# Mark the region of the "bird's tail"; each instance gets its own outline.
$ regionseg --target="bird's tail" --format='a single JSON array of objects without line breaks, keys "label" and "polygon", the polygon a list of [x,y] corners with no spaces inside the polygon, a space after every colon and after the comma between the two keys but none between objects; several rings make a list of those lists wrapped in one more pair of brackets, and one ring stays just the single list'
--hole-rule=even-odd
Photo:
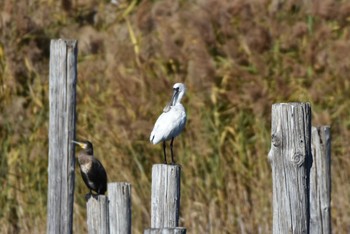
[{"label": "bird's tail", "polygon": [[153,131],[150,136],[150,142],[154,144],[153,141],[155,137],[155,134],[154,136]]}]

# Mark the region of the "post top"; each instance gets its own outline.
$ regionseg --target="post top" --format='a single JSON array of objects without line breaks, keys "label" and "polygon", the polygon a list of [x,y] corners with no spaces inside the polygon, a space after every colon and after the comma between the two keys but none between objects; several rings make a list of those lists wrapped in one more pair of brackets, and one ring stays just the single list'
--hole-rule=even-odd
[{"label": "post top", "polygon": [[92,195],[90,196],[86,196],[86,199],[87,203],[91,203],[101,201],[108,200],[108,197],[105,195]]},{"label": "post top", "polygon": [[155,168],[159,168],[157,167],[164,168],[181,168],[181,165],[177,164],[153,164],[152,168],[154,169]]},{"label": "post top", "polygon": [[67,39],[60,38],[56,39],[51,39],[51,43],[56,42],[77,42],[77,40],[75,39]]},{"label": "post top", "polygon": [[108,186],[112,186],[113,184],[113,186],[118,185],[130,186],[132,184],[128,182],[110,182],[109,181]]},{"label": "post top", "polygon": [[74,39],[63,39],[59,38],[61,39],[52,39],[50,42],[52,47],[54,45],[58,46],[61,45],[66,45],[66,46],[74,48],[77,47],[78,41]]},{"label": "post top", "polygon": [[300,105],[306,105],[310,106],[311,104],[308,102],[287,102],[285,103],[281,102],[283,103],[274,103],[273,106],[282,105],[282,106],[285,105],[297,106]]}]

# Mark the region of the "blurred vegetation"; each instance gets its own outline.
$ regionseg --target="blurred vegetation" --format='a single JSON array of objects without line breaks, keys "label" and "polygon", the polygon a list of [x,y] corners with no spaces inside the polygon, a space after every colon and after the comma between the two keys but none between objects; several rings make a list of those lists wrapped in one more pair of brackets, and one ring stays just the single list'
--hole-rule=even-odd
[{"label": "blurred vegetation", "polygon": [[[0,160],[0,233],[46,233],[48,129],[48,66],[50,40],[56,38],[79,39],[77,139],[90,139],[95,145],[95,152],[106,168],[110,181],[127,181],[132,183],[133,215],[133,233],[140,233],[150,225],[150,188],[152,164],[162,162],[161,145],[153,146],[147,141],[154,122],[169,98],[172,84],[176,82],[186,82],[188,91],[183,101],[188,113],[187,129],[174,141],[177,161],[182,167],[181,225],[186,227],[190,233],[271,233],[272,216],[271,191],[271,170],[267,160],[270,143],[271,104],[278,102],[302,101],[312,103],[313,125],[332,125],[332,224],[334,233],[345,233],[349,231],[350,215],[349,159],[350,119],[350,55],[350,2],[343,0],[309,1],[315,4],[307,6],[298,1],[197,0],[193,1],[179,0],[149,0],[117,1],[115,5],[108,1],[86,0],[30,0],[26,1],[4,0],[0,2],[0,136],[1,151]],[[77,170],[74,212],[74,233],[86,233],[84,196],[87,191]]]}]

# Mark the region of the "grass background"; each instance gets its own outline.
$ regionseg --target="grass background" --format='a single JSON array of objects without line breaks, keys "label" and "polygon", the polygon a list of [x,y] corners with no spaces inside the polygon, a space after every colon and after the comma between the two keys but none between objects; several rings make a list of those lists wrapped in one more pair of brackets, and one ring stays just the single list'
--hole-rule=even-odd
[{"label": "grass background", "polygon": [[[186,227],[189,233],[271,233],[272,221],[272,192],[271,169],[267,160],[270,143],[271,104],[281,102],[299,101],[312,103],[313,125],[331,125],[332,137],[332,224],[334,233],[345,233],[350,231],[350,158],[350,130],[350,83],[349,79],[350,67],[350,3],[346,1],[326,0],[307,5],[302,3],[308,1],[279,1],[209,0],[120,1],[117,5],[108,1],[86,0],[31,0],[25,1],[3,0],[0,4],[0,185],[0,233],[46,233],[48,129],[48,65],[50,40],[56,38],[70,38],[79,40],[77,99],[78,103],[77,139],[90,139],[95,145],[95,152],[106,168],[110,181],[127,181],[132,183],[133,219],[133,233],[142,233],[150,224],[150,189],[152,164],[162,162],[161,145],[154,146],[149,143],[149,135],[154,123],[170,96],[172,83],[185,82],[188,91],[183,100],[188,116],[187,128],[174,142],[177,161],[182,167],[181,225]],[[74,233],[86,233],[84,196],[87,191],[77,169],[74,211]]]}]

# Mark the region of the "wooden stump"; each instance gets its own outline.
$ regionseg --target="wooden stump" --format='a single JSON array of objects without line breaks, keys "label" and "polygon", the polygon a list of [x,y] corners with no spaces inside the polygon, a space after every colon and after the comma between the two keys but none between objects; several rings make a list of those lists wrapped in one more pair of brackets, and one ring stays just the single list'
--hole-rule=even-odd
[{"label": "wooden stump", "polygon": [[146,229],[144,232],[144,234],[186,234],[186,229],[182,227],[179,227],[175,228],[156,228]]},{"label": "wooden stump", "polygon": [[331,232],[331,185],[331,143],[330,126],[322,126],[320,127],[312,127],[312,151],[313,161],[310,174],[310,234],[330,234]]},{"label": "wooden stump", "polygon": [[309,103],[281,103],[272,105],[272,140],[271,149],[269,153],[269,158],[272,168],[273,190],[273,234],[286,233],[309,233],[309,173],[312,159],[311,150],[311,108]]},{"label": "wooden stump", "polygon": [[108,183],[109,208],[109,212],[110,232],[112,234],[131,234],[131,184],[123,182],[117,183]]},{"label": "wooden stump", "polygon": [[152,168],[152,187],[151,210],[151,228],[174,228],[178,226],[179,222],[180,200],[180,175],[181,169],[179,165],[155,164]]},{"label": "wooden stump", "polygon": [[109,220],[108,201],[108,197],[103,195],[100,195],[96,196],[92,196],[88,199],[87,204],[87,217],[88,233],[91,234],[109,234]]}]

